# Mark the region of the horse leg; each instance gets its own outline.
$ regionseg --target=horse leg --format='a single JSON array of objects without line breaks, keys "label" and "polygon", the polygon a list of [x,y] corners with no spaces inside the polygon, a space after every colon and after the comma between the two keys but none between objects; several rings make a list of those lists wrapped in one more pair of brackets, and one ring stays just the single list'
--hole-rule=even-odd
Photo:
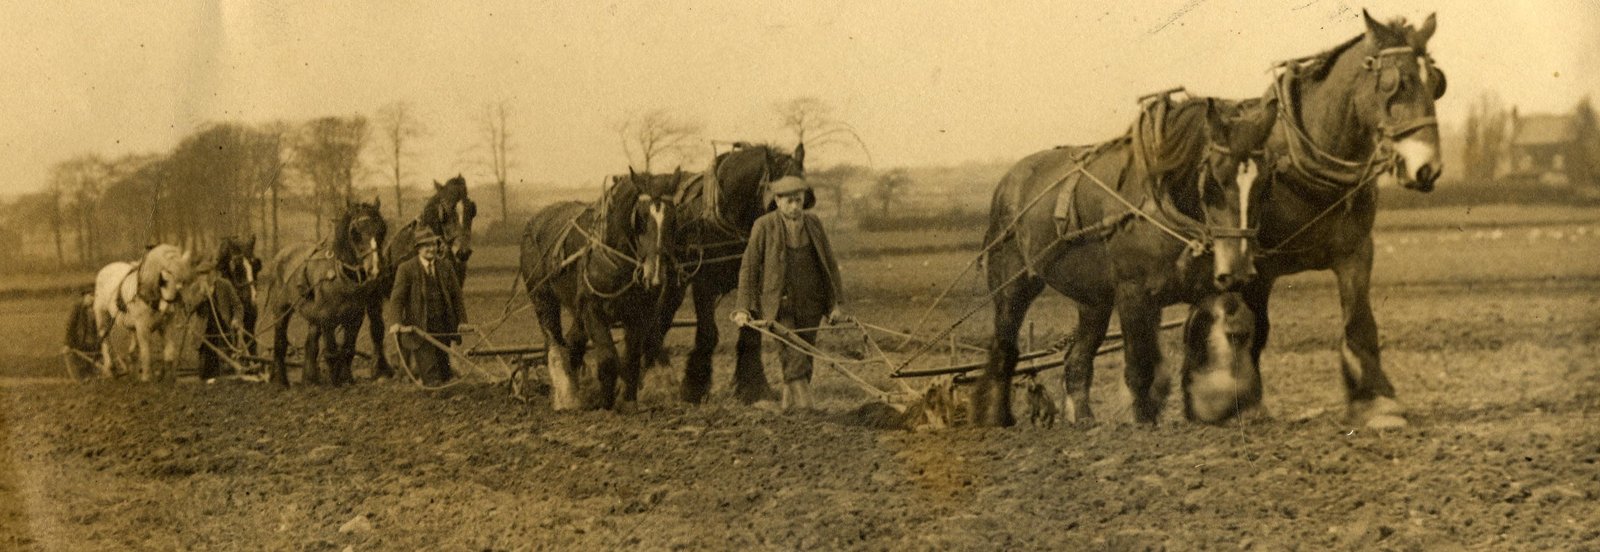
[{"label": "horse leg", "polygon": [[[977,424],[986,426],[1007,427],[1016,424],[1012,409],[1012,379],[1019,356],[1017,340],[1021,325],[1033,300],[1043,291],[1044,283],[1038,278],[1024,277],[1000,290],[994,299],[994,330],[987,365],[978,379],[972,402],[974,419]],[[990,281],[994,282],[999,273],[1010,271],[1012,263],[996,262],[1001,259],[990,257]],[[1000,278],[1009,278],[1011,274],[1006,274]]]},{"label": "horse leg", "polygon": [[1247,307],[1252,309],[1254,320],[1253,334],[1250,353],[1256,376],[1252,384],[1255,388],[1245,391],[1246,396],[1256,397],[1255,404],[1245,405],[1237,416],[1245,419],[1265,418],[1267,413],[1259,399],[1264,395],[1263,389],[1264,383],[1260,375],[1261,354],[1268,342],[1268,335],[1270,331],[1270,318],[1268,314],[1269,301],[1274,282],[1272,278],[1260,278],[1241,290],[1241,294]]},{"label": "horse leg", "polygon": [[553,293],[537,293],[531,297],[537,318],[543,331],[546,342],[546,363],[552,383],[552,409],[559,412],[577,408],[579,404],[576,394],[576,374],[570,361],[568,349],[563,340],[561,325],[561,314],[559,302]]},{"label": "horse leg", "polygon": [[322,384],[320,345],[321,341],[321,334],[325,331],[318,323],[309,323],[307,327],[307,333],[302,353],[304,365],[302,380],[307,384]]},{"label": "horse leg", "polygon": [[325,352],[326,359],[325,370],[325,383],[331,386],[339,386],[342,376],[342,368],[348,362],[345,349],[345,343],[353,343],[353,336],[346,332],[347,327],[340,324],[333,324],[322,332],[322,347]]},{"label": "horse leg", "polygon": [[568,364],[575,373],[582,373],[585,365],[585,359],[589,346],[589,340],[586,328],[580,320],[575,320],[573,325],[565,330],[565,340],[567,352],[566,357]]},{"label": "horse leg", "polygon": [[153,370],[153,363],[151,347],[151,330],[147,323],[136,323],[135,328],[135,346],[137,347],[140,366],[140,382],[152,382]]},{"label": "horse leg", "polygon": [[1407,425],[1402,405],[1395,399],[1395,390],[1381,366],[1376,322],[1371,309],[1369,296],[1373,251],[1372,241],[1369,236],[1358,251],[1336,261],[1334,271],[1338,282],[1344,325],[1344,332],[1341,353],[1341,366],[1347,397],[1347,417],[1350,422],[1362,424],[1373,429],[1386,429]]},{"label": "horse leg", "polygon": [[177,329],[170,327],[164,328],[162,333],[163,349],[160,377],[161,381],[176,381],[176,368],[179,352],[179,336],[187,334],[188,329],[186,324],[183,328]]},{"label": "horse leg", "polygon": [[[713,378],[712,356],[718,339],[717,321],[715,311],[717,298],[714,294],[701,292],[702,284],[695,284],[693,292],[694,310],[696,314],[696,325],[694,345],[685,362],[681,394],[682,401],[692,404],[701,404],[709,393]],[[766,397],[771,391],[763,374],[757,373],[755,378],[741,370],[735,373],[735,394],[742,403],[749,404]],[[670,323],[672,315],[667,313],[662,319],[665,323]],[[663,325],[662,332],[666,332],[671,325]]]},{"label": "horse leg", "polygon": [[579,316],[578,322],[586,329],[596,355],[597,377],[599,381],[599,408],[612,410],[616,405],[617,386],[619,374],[619,361],[615,343],[610,332],[610,324],[600,316],[597,307],[584,305],[577,309]]},{"label": "horse leg", "polygon": [[258,340],[256,335],[256,331],[258,319],[258,310],[254,303],[246,296],[246,303],[244,307],[242,316],[243,330],[243,341],[250,356],[256,356],[258,351]]},{"label": "horse leg", "polygon": [[1170,390],[1165,378],[1156,378],[1161,366],[1162,360],[1159,339],[1161,307],[1144,298],[1143,288],[1119,294],[1117,310],[1123,334],[1125,367],[1124,368],[1125,384],[1131,395],[1135,422],[1155,425]]},{"label": "horse leg", "polygon": [[643,364],[650,358],[650,342],[655,329],[655,322],[647,317],[625,321],[624,336],[624,347],[621,367],[622,399],[625,403],[636,404],[641,386]]},{"label": "horse leg", "polygon": [[1104,340],[1114,310],[1111,305],[1099,305],[1079,304],[1078,317],[1072,341],[1063,358],[1064,362],[1062,411],[1067,413],[1068,419],[1076,424],[1093,421],[1090,394],[1094,373],[1094,362],[1101,344]]},{"label": "horse leg", "polygon": [[[353,365],[357,341],[359,340],[362,321],[361,317],[356,317],[353,323],[347,322],[342,326],[335,350],[338,351],[337,361],[331,364],[332,373],[330,378],[332,385],[349,385],[354,383],[353,372]],[[373,356],[378,359],[382,359],[381,349],[377,349]]]},{"label": "horse leg", "polygon": [[269,377],[269,382],[278,384],[284,387],[290,386],[287,375],[286,355],[289,347],[288,328],[290,321],[290,311],[286,308],[274,308],[275,316],[273,336],[273,362],[272,371]]},{"label": "horse leg", "polygon": [[[382,315],[383,305],[380,300],[368,306],[366,315],[367,319],[369,338],[373,346],[374,366],[372,372],[372,379],[385,379],[394,377],[394,370],[387,358],[384,346],[386,328]],[[350,381],[353,383],[353,374]],[[354,340],[352,335],[352,344]]]},{"label": "horse leg", "polygon": [[[662,366],[670,366],[670,359],[666,353],[664,345],[666,336],[672,328],[672,324],[676,314],[685,298],[688,284],[682,282],[677,276],[673,276],[663,289],[662,293],[656,305],[655,326],[651,327],[656,336],[645,345],[649,348],[644,352],[644,362],[656,364]],[[685,371],[687,377],[687,365]]]}]

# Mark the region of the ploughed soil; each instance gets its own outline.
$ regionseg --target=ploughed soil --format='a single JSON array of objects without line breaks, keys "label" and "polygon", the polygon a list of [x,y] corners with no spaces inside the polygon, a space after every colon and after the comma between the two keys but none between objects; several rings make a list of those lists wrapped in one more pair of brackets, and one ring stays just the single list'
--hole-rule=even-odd
[{"label": "ploughed soil", "polygon": [[[45,378],[7,378],[0,393],[0,548],[57,550],[192,549],[328,550],[857,549],[1571,549],[1600,548],[1600,324],[1600,283],[1586,279],[1380,285],[1372,294],[1382,332],[1385,367],[1411,413],[1411,426],[1381,433],[1345,425],[1338,371],[1338,307],[1335,290],[1323,278],[1281,288],[1274,298],[1274,335],[1262,366],[1271,420],[1212,428],[1184,422],[1173,404],[1157,427],[1129,424],[1118,356],[1103,357],[1094,395],[1099,419],[1093,424],[916,432],[878,427],[857,407],[868,401],[840,376],[818,368],[823,413],[788,415],[735,403],[726,388],[731,352],[718,353],[717,391],[706,406],[686,406],[676,399],[668,370],[653,372],[636,412],[585,411],[556,414],[540,389],[524,404],[499,385],[475,382],[431,392],[400,382],[288,389],[241,382],[152,384],[111,381],[79,385]],[[853,311],[864,320],[910,320],[921,312],[903,300],[862,298]]]}]

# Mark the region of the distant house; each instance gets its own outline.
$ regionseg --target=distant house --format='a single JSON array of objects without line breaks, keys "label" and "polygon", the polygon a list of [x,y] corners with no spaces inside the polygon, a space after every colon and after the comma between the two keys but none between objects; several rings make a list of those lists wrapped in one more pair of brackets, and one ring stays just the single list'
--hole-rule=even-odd
[{"label": "distant house", "polygon": [[1597,127],[1593,112],[1585,101],[1570,114],[1521,114],[1514,107],[1510,114],[1508,142],[1496,171],[1496,177],[1507,181],[1560,186],[1576,185],[1589,187],[1600,186],[1596,179],[1600,174],[1600,131]]}]

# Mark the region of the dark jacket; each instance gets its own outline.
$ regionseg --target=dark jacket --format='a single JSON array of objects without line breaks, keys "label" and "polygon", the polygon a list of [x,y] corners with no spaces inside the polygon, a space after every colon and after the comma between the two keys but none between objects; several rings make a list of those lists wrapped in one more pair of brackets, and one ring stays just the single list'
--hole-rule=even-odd
[{"label": "dark jacket", "polygon": [[232,340],[236,331],[243,328],[244,304],[232,283],[223,278],[216,278],[213,282],[212,292],[193,308],[193,313],[201,319],[205,325],[205,337],[210,338],[223,337]]},{"label": "dark jacket", "polygon": [[[420,258],[414,257],[397,266],[394,286],[389,297],[387,318],[390,322],[426,330],[430,309],[441,308],[445,316],[446,331],[454,332],[459,325],[467,321],[461,285],[452,263],[442,258],[434,261],[434,271],[443,292],[444,305],[427,305],[425,284],[427,276],[421,264]],[[448,343],[457,340],[457,336],[439,336],[440,341]]]},{"label": "dark jacket", "polygon": [[[749,241],[743,255],[735,308],[749,312],[753,319],[772,321],[776,318],[785,280],[785,257],[787,249],[786,228],[778,211],[772,211],[756,220],[752,228]],[[841,303],[843,298],[839,267],[819,218],[808,212],[802,212],[802,221],[819,258],[823,263],[823,269],[833,290],[829,310]]]}]

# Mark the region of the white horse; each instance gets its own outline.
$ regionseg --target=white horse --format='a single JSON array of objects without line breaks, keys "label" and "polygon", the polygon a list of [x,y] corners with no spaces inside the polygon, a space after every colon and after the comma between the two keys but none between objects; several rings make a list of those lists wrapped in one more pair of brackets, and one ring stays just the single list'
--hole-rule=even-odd
[{"label": "white horse", "polygon": [[[102,371],[107,378],[113,376],[109,335],[115,324],[132,330],[134,334],[133,349],[139,351],[140,381],[151,381],[155,376],[166,380],[171,374],[171,365],[177,360],[178,344],[175,340],[183,332],[167,332],[168,325],[186,316],[185,287],[193,281],[196,273],[191,253],[181,251],[175,246],[163,244],[151,248],[139,262],[114,262],[101,269],[97,275],[93,310],[98,331],[101,335]],[[161,369],[157,373],[152,370],[152,344],[159,337],[164,343]]]}]

